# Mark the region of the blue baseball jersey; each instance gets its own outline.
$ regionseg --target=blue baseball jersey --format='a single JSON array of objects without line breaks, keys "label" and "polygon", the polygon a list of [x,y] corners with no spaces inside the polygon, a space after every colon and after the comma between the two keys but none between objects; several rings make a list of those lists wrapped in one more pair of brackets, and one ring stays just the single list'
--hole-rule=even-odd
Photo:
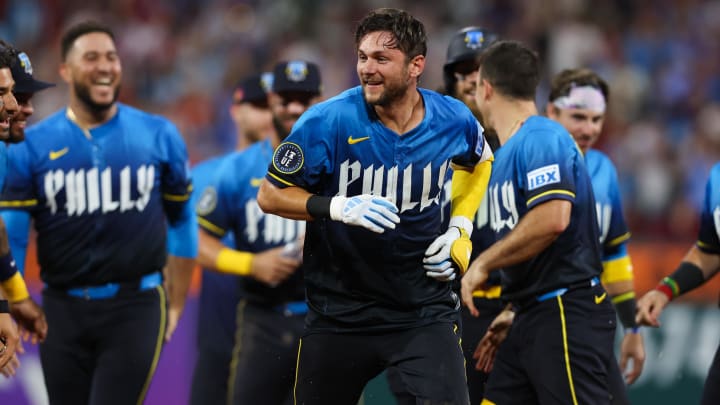
[{"label": "blue baseball jersey", "polygon": [[[231,155],[223,161],[211,185],[206,188],[197,206],[200,224],[205,230],[221,238],[228,232],[233,232],[235,240],[235,248],[240,251],[258,253],[293,242],[305,233],[305,222],[292,220],[263,213],[257,203],[257,193],[271,159],[273,151],[270,142],[266,140],[253,144],[245,150]],[[299,268],[293,275],[279,285],[272,287],[249,277],[242,277],[242,290],[244,297],[250,301],[268,305],[275,305],[290,301],[303,301],[305,297],[302,281],[302,272]]]},{"label": "blue baseball jersey", "polygon": [[599,229],[599,241],[604,253],[611,251],[629,239],[630,235],[624,218],[617,174],[616,170],[611,160],[604,153],[590,148],[585,155],[585,162],[590,176],[596,204],[596,212]]},{"label": "blue baseball jersey", "polygon": [[8,170],[8,161],[7,152],[8,148],[5,142],[0,142],[0,192],[3,189],[6,175]]},{"label": "blue baseball jersey", "polygon": [[696,244],[702,251],[712,254],[720,254],[720,163],[716,163],[712,168],[706,186],[705,195],[701,215],[701,219],[698,240]]},{"label": "blue baseball jersey", "polygon": [[166,261],[166,221],[173,223],[179,219],[190,197],[191,185],[186,147],[176,127],[165,118],[149,114],[119,103],[117,113],[107,123],[85,131],[70,119],[65,108],[26,130],[26,141],[9,149],[10,168],[0,203],[3,208],[28,210],[34,220],[37,237],[38,258],[43,281],[49,286],[63,288],[138,280],[140,276],[162,269]]},{"label": "blue baseball jersey", "polygon": [[297,186],[323,196],[381,195],[395,203],[399,210],[400,222],[395,229],[376,234],[364,228],[326,219],[310,220],[305,241],[305,281],[310,311],[307,320],[310,329],[336,331],[398,329],[445,321],[453,322],[457,319],[458,299],[451,289],[451,283],[439,282],[426,276],[422,261],[427,248],[443,231],[440,199],[450,162],[470,167],[493,156],[482,135],[482,127],[461,101],[419,88],[425,107],[425,116],[416,128],[400,135],[385,127],[364,99],[361,87],[355,87],[312,107],[301,116],[287,139],[276,150],[266,178],[278,187]]},{"label": "blue baseball jersey", "polygon": [[514,136],[498,149],[488,189],[490,224],[498,240],[514,229],[518,222],[536,205],[555,199],[567,200],[573,203],[570,222],[567,228],[551,245],[531,259],[501,270],[503,295],[508,300],[522,300],[596,276],[602,271],[598,231],[592,187],[583,156],[570,135],[560,124],[544,117],[533,116],[528,118]]},{"label": "blue baseball jersey", "polygon": [[[215,271],[204,269],[202,276],[202,280],[198,312],[198,345],[207,349],[221,351],[232,350],[235,331],[236,308],[241,296],[238,277],[233,275],[219,273]],[[197,204],[205,188],[213,183],[214,178],[224,159],[231,154],[227,154],[200,162],[192,168],[193,191],[192,195],[193,207]],[[234,246],[234,240],[232,232],[227,232],[221,240],[226,246]]]}]

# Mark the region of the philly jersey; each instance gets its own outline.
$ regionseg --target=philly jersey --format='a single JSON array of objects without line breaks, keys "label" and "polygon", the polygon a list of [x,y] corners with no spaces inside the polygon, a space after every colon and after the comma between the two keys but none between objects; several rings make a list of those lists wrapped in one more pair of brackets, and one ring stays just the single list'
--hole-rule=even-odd
[{"label": "philly jersey", "polygon": [[[265,175],[273,153],[271,144],[267,140],[253,144],[244,151],[233,154],[225,159],[218,171],[212,184],[205,189],[197,206],[200,225],[207,231],[221,239],[229,230],[234,234],[236,250],[257,253],[295,241],[305,233],[305,222],[292,220],[263,213],[257,203],[257,193]],[[242,289],[244,297],[249,301],[269,305],[275,305],[290,301],[302,301],[305,297],[302,281],[302,272],[299,268],[292,276],[279,285],[273,287],[248,277],[242,278]]]},{"label": "philly jersey", "polygon": [[458,299],[451,289],[451,283],[439,282],[426,276],[423,264],[424,251],[443,231],[440,200],[450,162],[471,168],[480,161],[490,159],[492,154],[482,135],[482,128],[464,104],[457,100],[425,89],[418,89],[425,106],[425,116],[416,128],[400,135],[385,127],[365,100],[359,86],[312,107],[301,116],[287,139],[276,150],[266,178],[278,187],[298,186],[313,193],[328,197],[370,194],[386,197],[399,208],[400,222],[395,229],[376,234],[364,228],[326,219],[310,220],[305,241],[305,281],[310,311],[306,322],[312,330],[395,330],[444,321],[453,322],[457,319]]},{"label": "philly jersey", "polygon": [[37,231],[37,247],[42,280],[56,289],[137,280],[143,275],[162,269],[166,261],[166,221],[177,221],[189,200],[191,188],[186,147],[176,127],[166,119],[117,103],[117,113],[107,123],[85,131],[70,119],[70,110],[61,110],[28,129],[25,141],[9,149],[10,168],[0,203],[3,208],[29,210]]},{"label": "philly jersey", "polygon": [[710,254],[720,254],[720,163],[716,163],[711,170],[710,176],[707,182],[701,216],[701,220],[698,240],[695,244],[703,251]]},{"label": "philly jersey", "polygon": [[599,242],[604,250],[612,250],[629,239],[630,235],[623,215],[621,199],[616,169],[610,159],[604,153],[590,148],[585,155],[585,161],[591,180],[594,193],[597,219],[599,226]]},{"label": "philly jersey", "polygon": [[597,276],[601,271],[600,251],[595,206],[591,182],[582,154],[569,134],[560,124],[544,117],[531,116],[521,127],[497,152],[488,189],[490,224],[498,240],[514,229],[517,224],[534,206],[555,199],[567,200],[573,203],[570,222],[567,228],[551,245],[534,257],[526,261],[501,270],[503,295],[508,300],[523,300]]}]

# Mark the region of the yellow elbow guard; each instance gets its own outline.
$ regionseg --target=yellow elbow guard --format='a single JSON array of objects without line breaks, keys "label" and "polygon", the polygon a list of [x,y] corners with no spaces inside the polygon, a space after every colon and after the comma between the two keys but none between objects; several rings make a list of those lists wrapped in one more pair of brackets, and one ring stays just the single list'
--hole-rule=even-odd
[{"label": "yellow elbow guard", "polygon": [[25,282],[20,272],[15,272],[15,274],[0,284],[7,298],[10,303],[14,303],[22,301],[26,299],[30,296]]},{"label": "yellow elbow guard", "polygon": [[454,170],[451,183],[451,217],[460,216],[467,218],[472,222],[476,212],[486,192],[491,174],[492,162],[488,160],[479,163],[474,167],[472,171],[460,169]]},{"label": "yellow elbow guard", "polygon": [[223,273],[245,276],[250,275],[252,263],[254,256],[254,254],[246,252],[241,252],[227,248],[223,248],[219,253],[216,260],[216,266],[217,270]]},{"label": "yellow elbow guard", "polygon": [[604,285],[611,283],[623,281],[631,281],[634,279],[633,274],[633,267],[629,256],[624,256],[613,260],[603,262],[603,271],[601,276],[601,280]]}]

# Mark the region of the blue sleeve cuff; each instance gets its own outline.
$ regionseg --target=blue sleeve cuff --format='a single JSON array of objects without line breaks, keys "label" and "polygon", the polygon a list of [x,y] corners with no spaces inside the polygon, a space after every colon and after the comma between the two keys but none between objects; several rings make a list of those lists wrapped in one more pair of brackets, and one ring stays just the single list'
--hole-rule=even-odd
[{"label": "blue sleeve cuff", "polygon": [[199,242],[197,218],[192,211],[192,204],[184,204],[183,214],[178,220],[168,224],[167,241],[167,245],[168,253],[174,256],[188,258],[196,258],[198,253],[198,244]]},{"label": "blue sleeve cuff", "polygon": [[1,210],[0,215],[5,224],[7,231],[10,249],[13,254],[18,271],[23,275],[29,235],[30,223],[30,215],[28,212],[19,210]]}]

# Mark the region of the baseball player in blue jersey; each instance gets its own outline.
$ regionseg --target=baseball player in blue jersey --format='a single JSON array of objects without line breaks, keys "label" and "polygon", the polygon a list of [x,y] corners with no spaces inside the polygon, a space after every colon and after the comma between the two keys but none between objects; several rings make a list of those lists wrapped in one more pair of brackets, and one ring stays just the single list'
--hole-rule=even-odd
[{"label": "baseball player in blue jersey", "polygon": [[[199,301],[197,336],[198,353],[193,374],[190,403],[199,405],[204,404],[222,404],[227,403],[228,383],[236,325],[236,310],[241,294],[238,287],[238,281],[235,275],[221,273],[205,268],[202,275],[202,282]],[[268,104],[266,92],[272,82],[272,72],[261,75],[252,75],[242,80],[233,91],[230,115],[237,128],[237,144],[235,152],[243,150],[248,146],[266,138],[273,132],[271,113]],[[199,163],[192,170],[193,190],[193,206],[196,206],[202,192],[211,184],[223,161],[235,153],[229,153]],[[227,246],[234,246],[232,232],[226,232],[221,242]]]},{"label": "baseball player in blue jersey", "polygon": [[[287,120],[288,129],[281,127],[266,140],[253,145],[244,151],[233,154],[224,161],[213,181],[206,189],[197,207],[201,228],[201,246],[199,260],[206,266],[241,276],[242,299],[237,311],[237,329],[228,399],[231,404],[261,403],[270,405],[292,403],[292,390],[295,374],[298,343],[304,331],[304,321],[307,310],[302,273],[299,269],[305,223],[262,213],[257,204],[257,193],[275,148],[287,134],[293,122]],[[298,60],[278,63],[274,68],[272,90],[268,96],[275,125],[283,126],[283,115],[292,111],[296,119],[319,98],[321,87],[319,68],[313,63]],[[230,231],[235,235],[233,248],[223,247],[218,239]]]},{"label": "baseball player in blue jersey", "polygon": [[472,293],[486,281],[490,272],[501,268],[503,297],[512,304],[516,312],[513,325],[504,343],[500,346],[486,387],[484,404],[610,404],[607,367],[612,360],[615,313],[599,280],[602,267],[592,185],[581,152],[568,132],[558,123],[537,115],[534,99],[539,77],[539,62],[537,56],[522,44],[512,41],[498,41],[481,54],[476,101],[487,126],[496,130],[502,146],[498,149],[488,189],[490,224],[498,241],[474,259],[462,281],[462,300],[476,316]]},{"label": "baseball player in blue jersey", "polygon": [[[622,204],[616,170],[612,162],[606,155],[592,147],[601,133],[609,91],[607,83],[593,71],[586,69],[569,69],[561,72],[553,78],[549,99],[546,109],[547,116],[563,125],[571,134],[585,155],[585,160],[592,182],[596,205],[597,218],[600,229],[600,242],[602,250],[603,272],[600,280],[608,293],[625,331],[621,347],[620,360],[620,368],[625,370],[628,365],[628,360],[632,359],[632,369],[626,373],[626,381],[630,385],[640,376],[645,358],[643,340],[635,320],[636,304],[633,282],[633,269],[626,245],[630,235],[623,215]],[[620,384],[618,395],[624,391],[624,384]]]},{"label": "baseball player in blue jersey", "polygon": [[[190,180],[185,146],[176,128],[164,118],[148,114],[117,102],[122,71],[111,30],[102,24],[83,22],[69,28],[62,37],[60,74],[70,89],[69,106],[28,129],[26,141],[9,150],[10,169],[1,202],[4,207],[27,210],[33,218],[37,233],[38,259],[44,284],[43,301],[50,332],[41,347],[41,360],[49,398],[52,404],[116,404],[141,403],[147,391],[164,340],[170,339],[182,311],[197,250],[197,223],[189,204]],[[9,233],[29,231],[25,229],[9,229]]]},{"label": "baseball player in blue jersey", "polygon": [[[700,228],[697,242],[689,250],[683,260],[672,274],[662,279],[657,287],[644,295],[638,302],[638,308],[637,319],[640,324],[655,327],[660,327],[659,317],[666,306],[674,299],[702,285],[716,275],[720,269],[720,203],[720,163],[716,163],[712,169],[706,186],[705,197],[700,219]],[[701,405],[712,405],[720,403],[720,346],[714,357],[705,382],[701,401]]]},{"label": "baseball player in blue jersey", "polygon": [[[403,10],[377,9],[361,20],[356,31],[357,71],[361,85],[314,106],[301,116],[287,139],[277,147],[257,198],[261,208],[267,213],[308,221],[303,264],[308,305],[307,328],[298,352],[295,398],[297,404],[356,404],[366,383],[385,369],[393,368],[404,387],[399,403],[464,404],[469,403],[457,326],[459,301],[450,283],[427,277],[427,273],[444,272],[454,264],[464,270],[471,252],[472,219],[482,198],[490,171],[492,154],[483,137],[482,128],[467,107],[458,100],[416,86],[425,66],[426,38],[423,24]],[[455,167],[452,182],[451,217],[447,229],[442,228],[439,201],[450,163]]]},{"label": "baseball player in blue jersey", "polygon": [[[19,323],[23,340],[30,340],[34,343],[44,340],[47,332],[47,324],[44,313],[29,295],[21,275],[24,267],[24,254],[16,259],[10,254],[11,251],[25,252],[27,241],[27,235],[7,235],[4,226],[0,232],[0,261],[11,274],[0,276],[0,285],[9,292],[11,304],[10,308],[14,318]],[[22,142],[25,138],[25,129],[28,119],[34,112],[31,99],[35,93],[55,85],[38,80],[32,77],[33,68],[28,55],[23,52],[17,52],[11,67],[14,82],[13,93],[17,101],[18,109],[11,119],[9,137],[6,142],[10,144]],[[2,219],[1,224],[10,223],[10,227],[17,227],[16,221],[21,221],[27,227],[28,216],[26,214],[14,215],[12,211],[1,211]],[[7,376],[12,376],[20,363],[16,358],[0,371]],[[12,48],[9,44],[0,41],[1,46]],[[7,251],[7,242],[9,242],[10,251]]]},{"label": "baseball player in blue jersey", "polygon": [[[4,141],[9,139],[11,119],[17,112],[17,102],[12,92],[14,84],[12,73],[10,68],[14,61],[15,57],[13,50],[5,46],[0,46],[0,140]],[[18,330],[10,315],[9,300],[5,299],[8,292],[7,286],[4,282],[0,291],[0,370],[4,368],[14,358],[19,339]],[[12,277],[17,272],[11,257],[7,257],[10,253],[4,223],[0,222],[2,226],[1,234],[0,253],[5,260],[0,260],[0,274],[4,280]],[[3,182],[7,172],[7,151],[4,142],[0,142],[0,182]],[[26,289],[20,276],[22,287]]]}]

